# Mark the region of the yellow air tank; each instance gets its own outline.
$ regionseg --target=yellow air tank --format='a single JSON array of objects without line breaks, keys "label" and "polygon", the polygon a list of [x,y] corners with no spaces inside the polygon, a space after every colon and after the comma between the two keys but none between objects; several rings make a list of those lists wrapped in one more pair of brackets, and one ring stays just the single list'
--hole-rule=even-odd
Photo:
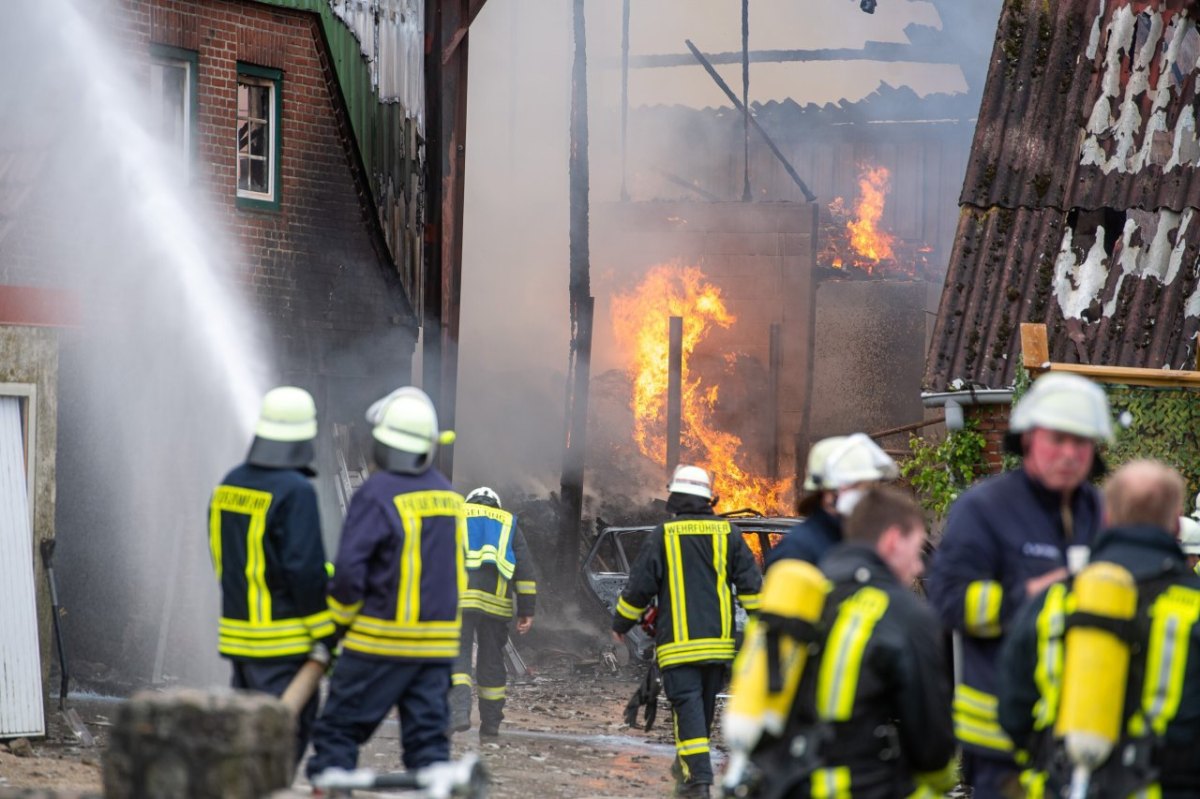
[{"label": "yellow air tank", "polygon": [[[807,659],[808,642],[806,634],[820,619],[828,588],[824,575],[811,563],[786,558],[774,564],[768,572],[762,589],[759,615],[748,624],[743,645],[734,665],[729,700],[722,722],[724,737],[732,752],[726,774],[726,784],[739,781],[749,755],[765,731],[775,734],[782,733]],[[779,683],[772,687],[772,675]]]},{"label": "yellow air tank", "polygon": [[[1075,770],[1072,782],[1072,796],[1084,794],[1090,774],[1106,759],[1120,736],[1130,655],[1129,644],[1114,632],[1077,617],[1077,623],[1067,629],[1065,644],[1065,663],[1062,678],[1062,694],[1054,734],[1064,740],[1067,755]],[[1118,623],[1131,621],[1136,614],[1137,590],[1133,576],[1121,566],[1107,562],[1096,562],[1083,569],[1074,580],[1074,613],[1111,620]]]}]

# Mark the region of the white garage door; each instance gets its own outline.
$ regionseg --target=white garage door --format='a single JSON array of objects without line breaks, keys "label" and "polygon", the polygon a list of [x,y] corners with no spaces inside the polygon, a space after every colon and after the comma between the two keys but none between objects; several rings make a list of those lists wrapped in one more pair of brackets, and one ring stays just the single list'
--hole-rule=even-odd
[{"label": "white garage door", "polygon": [[36,609],[34,564],[23,431],[18,397],[0,397],[0,738],[44,734],[44,726]]}]

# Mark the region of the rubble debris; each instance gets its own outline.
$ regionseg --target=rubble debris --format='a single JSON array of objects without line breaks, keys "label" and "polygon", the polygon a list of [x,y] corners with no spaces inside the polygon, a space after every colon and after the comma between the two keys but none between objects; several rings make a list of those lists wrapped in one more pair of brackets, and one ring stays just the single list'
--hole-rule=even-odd
[{"label": "rubble debris", "polygon": [[9,742],[8,749],[12,754],[18,757],[33,757],[33,749],[30,741],[26,738],[18,738]]}]

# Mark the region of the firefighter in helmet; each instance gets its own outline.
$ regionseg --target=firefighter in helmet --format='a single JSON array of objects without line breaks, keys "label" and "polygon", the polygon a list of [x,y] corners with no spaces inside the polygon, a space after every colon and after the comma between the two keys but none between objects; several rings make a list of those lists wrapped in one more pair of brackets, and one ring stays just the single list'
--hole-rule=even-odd
[{"label": "firefighter in helmet", "polygon": [[1055,583],[1024,606],[1009,627],[1000,662],[999,720],[1021,754],[1023,795],[1036,799],[1067,794],[1102,799],[1145,797],[1180,799],[1200,795],[1200,764],[1195,749],[1200,733],[1200,579],[1189,566],[1176,538],[1185,490],[1182,476],[1164,464],[1146,460],[1126,463],[1104,485],[1106,527],[1092,544],[1090,563],[1066,582]]},{"label": "firefighter in helmet", "polygon": [[612,627],[618,643],[657,598],[656,655],[662,674],[663,689],[672,706],[677,757],[673,768],[677,796],[708,797],[713,779],[709,738],[715,711],[716,696],[724,684],[726,668],[735,655],[733,599],[748,611],[757,611],[762,578],[753,555],[737,527],[714,513],[715,500],[708,472],[696,466],[681,465],[676,468],[668,488],[667,508],[676,517],[654,529],[631,569],[629,581],[619,597]]},{"label": "firefighter in helmet", "polygon": [[1096,449],[1113,437],[1107,396],[1097,384],[1077,375],[1051,372],[1037,379],[1012,410],[1005,448],[1022,458],[1021,468],[986,479],[963,493],[950,509],[944,534],[934,556],[926,587],[931,602],[961,642],[954,702],[955,730],[963,750],[964,781],[972,787],[976,799],[992,799],[1019,791],[1013,743],[997,719],[997,662],[1003,638],[1019,606],[1068,574],[1068,562],[1082,560],[1101,525],[1101,496],[1088,479],[1103,470]]},{"label": "firefighter in helmet", "polygon": [[462,498],[432,464],[438,445],[453,442],[453,432],[439,431],[436,412],[428,396],[418,388],[404,387],[372,406],[366,418],[373,428],[375,470],[354,494],[347,512],[328,597],[334,620],[343,631],[343,651],[332,672],[327,703],[313,730],[314,753],[305,767],[310,779],[328,768],[355,769],[359,748],[393,707],[398,710],[404,766],[411,770],[450,759],[448,703],[451,665],[459,653],[460,616],[457,597],[465,586],[464,555],[467,530]]},{"label": "firefighter in helmet", "polygon": [[[310,482],[317,424],[315,403],[307,391],[291,386],[274,388],[264,396],[247,460],[227,474],[212,495],[209,508],[209,546],[221,593],[218,651],[232,663],[232,687],[281,695],[317,645],[331,647],[335,630],[325,599],[327,577],[316,493]],[[297,726],[296,761],[302,757],[319,704],[315,694],[300,712]]]},{"label": "firefighter in helmet", "polygon": [[475,672],[480,718],[479,735],[485,737],[498,735],[506,698],[505,648],[515,607],[517,633],[524,635],[532,626],[537,589],[531,555],[515,515],[503,509],[499,495],[489,487],[478,487],[466,496],[468,548],[466,557],[467,587],[460,599],[463,620],[461,652],[453,670],[450,697],[453,732],[467,731],[471,725],[472,643],[478,643]]}]

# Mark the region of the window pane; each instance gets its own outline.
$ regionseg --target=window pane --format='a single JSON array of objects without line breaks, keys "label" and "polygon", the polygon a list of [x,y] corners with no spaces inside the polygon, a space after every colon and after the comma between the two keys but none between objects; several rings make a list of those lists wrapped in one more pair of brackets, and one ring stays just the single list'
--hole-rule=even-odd
[{"label": "window pane", "polygon": [[238,118],[243,119],[247,117],[249,112],[249,93],[250,87],[245,84],[239,83],[238,88]]},{"label": "window pane", "polygon": [[185,180],[187,174],[190,118],[189,97],[189,67],[185,61],[153,61],[150,68],[150,84],[154,114],[152,122],[155,134],[169,149],[173,156],[174,164],[181,170]]},{"label": "window pane", "polygon": [[267,127],[260,123],[250,122],[249,151],[252,156],[266,157],[268,154]]},{"label": "window pane", "polygon": [[265,121],[269,119],[270,104],[270,91],[268,87],[257,86],[252,89],[252,101],[251,110],[254,117],[259,120]]},{"label": "window pane", "polygon": [[243,191],[250,190],[250,180],[249,176],[250,170],[250,159],[245,157],[238,158],[238,189]]},{"label": "window pane", "polygon": [[250,190],[261,193],[266,193],[269,191],[268,182],[268,174],[267,163],[265,159],[252,159],[250,162]]},{"label": "window pane", "polygon": [[248,122],[240,122],[238,126],[237,135],[237,147],[239,154],[248,154],[250,151],[250,127]]}]

